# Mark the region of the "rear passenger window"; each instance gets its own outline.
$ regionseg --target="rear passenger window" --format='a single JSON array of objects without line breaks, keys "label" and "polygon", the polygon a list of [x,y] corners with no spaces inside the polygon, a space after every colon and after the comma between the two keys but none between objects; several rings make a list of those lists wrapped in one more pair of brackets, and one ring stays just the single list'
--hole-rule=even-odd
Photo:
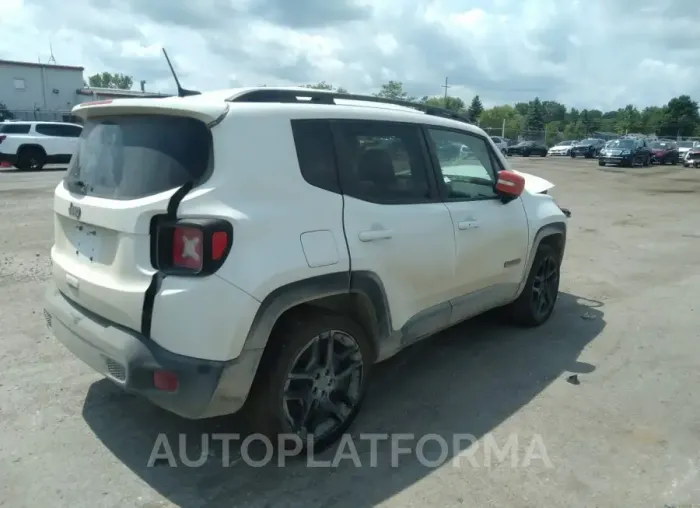
[{"label": "rear passenger window", "polygon": [[431,200],[423,140],[420,129],[417,125],[375,121],[337,121],[332,123],[338,135],[339,153],[340,183],[345,194],[362,200],[383,204],[419,203]]},{"label": "rear passenger window", "polygon": [[13,124],[9,123],[7,124],[0,124],[0,133],[5,134],[28,134],[30,130],[31,124]]},{"label": "rear passenger window", "polygon": [[298,161],[302,176],[309,184],[331,192],[340,193],[338,178],[336,167],[333,137],[329,122],[325,120],[293,120],[291,123]]}]

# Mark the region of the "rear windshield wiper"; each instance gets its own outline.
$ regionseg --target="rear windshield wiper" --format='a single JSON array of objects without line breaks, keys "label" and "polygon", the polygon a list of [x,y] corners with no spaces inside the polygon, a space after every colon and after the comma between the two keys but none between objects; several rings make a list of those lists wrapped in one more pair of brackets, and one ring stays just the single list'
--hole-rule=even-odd
[{"label": "rear windshield wiper", "polygon": [[69,181],[67,182],[69,186],[76,188],[79,192],[86,194],[88,190],[88,186],[87,183],[82,180],[75,180],[73,181]]}]

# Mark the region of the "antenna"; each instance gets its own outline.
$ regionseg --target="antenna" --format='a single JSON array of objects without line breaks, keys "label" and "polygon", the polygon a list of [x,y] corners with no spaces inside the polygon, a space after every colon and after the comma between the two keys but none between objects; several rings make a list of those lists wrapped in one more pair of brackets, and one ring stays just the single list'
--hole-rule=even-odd
[{"label": "antenna", "polygon": [[50,49],[50,57],[48,61],[49,64],[54,64],[55,66],[57,62],[56,61],[53,53],[51,40],[49,43]]},{"label": "antenna", "polygon": [[178,93],[178,97],[183,97],[197,95],[202,93],[198,91],[184,89],[181,85],[174,69],[169,58],[165,48],[161,48],[165,57],[174,79],[177,87]]}]

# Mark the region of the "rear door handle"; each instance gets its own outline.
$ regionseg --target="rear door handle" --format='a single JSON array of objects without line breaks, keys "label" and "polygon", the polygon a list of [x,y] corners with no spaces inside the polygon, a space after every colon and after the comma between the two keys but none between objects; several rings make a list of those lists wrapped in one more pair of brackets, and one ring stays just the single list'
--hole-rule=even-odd
[{"label": "rear door handle", "polygon": [[457,224],[459,230],[464,230],[477,229],[479,226],[477,222],[475,221],[462,221]]},{"label": "rear door handle", "polygon": [[361,242],[366,242],[380,240],[391,239],[393,235],[393,231],[385,229],[383,230],[374,230],[364,231],[360,232],[358,236]]}]

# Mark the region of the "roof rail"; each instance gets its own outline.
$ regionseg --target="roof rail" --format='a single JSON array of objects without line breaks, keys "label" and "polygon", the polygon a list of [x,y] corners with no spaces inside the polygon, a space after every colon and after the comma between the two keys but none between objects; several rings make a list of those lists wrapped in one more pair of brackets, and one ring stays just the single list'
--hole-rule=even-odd
[{"label": "roof rail", "polygon": [[226,100],[230,102],[304,103],[334,105],[337,99],[344,100],[368,102],[401,106],[424,112],[425,114],[454,120],[469,124],[473,124],[466,116],[443,108],[403,100],[399,100],[366,95],[350,94],[330,91],[290,89],[253,89]]}]

